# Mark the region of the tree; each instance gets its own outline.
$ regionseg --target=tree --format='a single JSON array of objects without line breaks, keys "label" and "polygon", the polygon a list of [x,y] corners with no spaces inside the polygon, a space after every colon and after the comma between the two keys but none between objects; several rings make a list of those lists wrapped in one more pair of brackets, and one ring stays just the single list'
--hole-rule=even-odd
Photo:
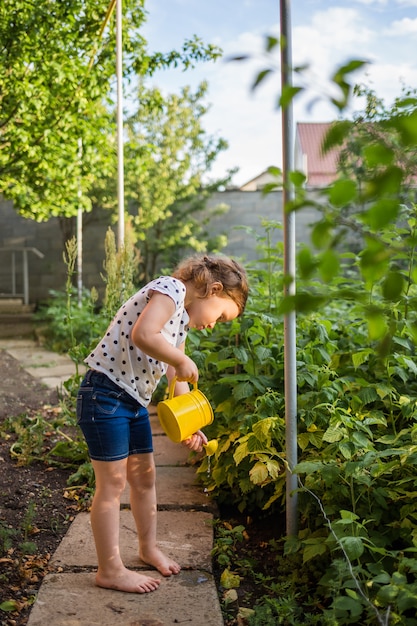
[{"label": "tree", "polygon": [[[108,0],[44,0],[40,3],[29,0],[3,0],[0,7],[0,193],[12,200],[22,215],[41,221],[55,215],[74,215],[79,204],[79,190],[85,209],[90,207],[89,191],[101,176],[115,171],[113,82],[115,71],[115,28],[106,27],[100,39],[100,32],[108,6]],[[220,52],[212,46],[204,46],[197,37],[185,42],[181,51],[148,54],[140,29],[145,19],[144,0],[124,0],[124,71],[127,81],[135,75],[151,74],[157,67],[182,64],[187,67],[202,59],[216,58]],[[80,140],[82,144],[82,159],[80,159]]]},{"label": "tree", "polygon": [[139,107],[127,120],[127,138],[125,152],[125,189],[129,212],[133,215],[141,257],[141,270],[145,280],[152,278],[162,263],[172,266],[182,254],[184,248],[197,251],[216,250],[225,243],[225,239],[209,240],[204,228],[212,214],[202,213],[209,195],[230,179],[231,172],[223,179],[204,186],[203,177],[210,169],[219,152],[227,148],[227,143],[222,139],[207,136],[202,126],[202,119],[208,109],[203,100],[207,92],[207,84],[202,83],[194,93],[186,86],[179,95],[173,94],[163,97],[158,89],[140,88],[138,97]]}]

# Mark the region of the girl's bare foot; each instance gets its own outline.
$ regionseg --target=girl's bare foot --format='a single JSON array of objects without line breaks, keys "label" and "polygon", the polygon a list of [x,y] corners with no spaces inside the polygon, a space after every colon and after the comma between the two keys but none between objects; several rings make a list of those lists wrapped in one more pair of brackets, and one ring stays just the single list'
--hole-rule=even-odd
[{"label": "girl's bare foot", "polygon": [[157,547],[153,549],[140,551],[140,557],[143,562],[156,568],[162,575],[167,577],[173,574],[178,574],[181,569],[180,565],[173,560],[161,552]]},{"label": "girl's bare foot", "polygon": [[111,576],[106,576],[98,572],[96,576],[96,585],[104,588],[113,589],[125,592],[136,593],[147,593],[157,590],[161,581],[125,568],[118,573]]}]

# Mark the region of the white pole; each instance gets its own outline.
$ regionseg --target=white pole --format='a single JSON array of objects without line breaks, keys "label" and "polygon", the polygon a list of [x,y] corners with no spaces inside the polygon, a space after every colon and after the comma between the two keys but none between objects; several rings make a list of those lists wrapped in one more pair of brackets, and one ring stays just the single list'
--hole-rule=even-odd
[{"label": "white pole", "polygon": [[[286,478],[286,512],[287,536],[294,536],[297,532],[297,476],[292,470],[297,462],[297,382],[296,359],[296,315],[294,310],[284,315],[284,369],[286,436],[286,455],[288,466]],[[283,192],[284,275],[292,280],[284,281],[284,295],[295,295],[295,213],[286,211],[287,204],[293,197],[293,189],[288,177],[294,166],[293,113],[291,102],[282,110]],[[290,0],[280,0],[281,48],[281,85],[282,89],[292,84],[292,56],[290,6]]]},{"label": "white pole", "polygon": [[117,144],[118,166],[118,183],[117,187],[118,201],[118,249],[121,250],[124,245],[125,232],[124,223],[124,164],[123,119],[123,74],[122,51],[122,0],[116,0],[116,62],[117,84]]},{"label": "white pole", "polygon": [[83,245],[82,236],[82,231],[83,213],[81,203],[82,194],[81,179],[82,151],[83,151],[82,138],[78,138],[78,152],[80,172],[79,174],[78,197],[77,226],[77,284],[78,302],[78,306],[82,307],[82,292],[83,282],[82,271],[83,267],[82,258],[82,249]]}]

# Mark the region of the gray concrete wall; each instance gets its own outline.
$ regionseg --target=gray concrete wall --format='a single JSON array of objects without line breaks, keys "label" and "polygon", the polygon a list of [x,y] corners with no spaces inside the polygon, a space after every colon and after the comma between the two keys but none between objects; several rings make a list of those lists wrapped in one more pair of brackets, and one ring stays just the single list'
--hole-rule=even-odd
[{"label": "gray concrete wall", "polygon": [[[75,233],[75,220],[65,220],[67,233],[64,238],[58,218],[51,218],[48,222],[40,223],[19,216],[14,210],[11,202],[0,201],[0,247],[24,246],[37,248],[45,256],[42,260],[33,254],[29,254],[29,271],[30,303],[36,304],[49,298],[51,289],[63,291],[67,274],[63,256],[65,239]],[[278,191],[265,196],[260,192],[225,191],[214,194],[208,204],[209,208],[223,203],[229,207],[229,211],[211,220],[209,228],[213,235],[223,233],[228,236],[228,244],[223,252],[247,261],[255,261],[260,258],[255,235],[246,231],[242,227],[251,229],[261,237],[266,234],[260,222],[267,219],[282,223],[282,192]],[[109,225],[109,214],[103,211],[96,211],[83,217],[83,284],[88,288],[95,286],[102,296],[104,284],[100,275],[103,271],[105,234]],[[0,294],[4,297],[11,292],[11,252],[0,252]],[[311,208],[297,213],[296,220],[296,241],[307,241],[309,226],[318,216]],[[272,244],[282,240],[282,230],[274,229]],[[18,271],[17,292],[21,284],[21,271]],[[16,255],[16,261],[20,270],[20,255]]]},{"label": "gray concrete wall", "polygon": [[[219,204],[226,204],[230,209],[222,215],[212,218],[209,228],[212,234],[226,234],[228,238],[228,244],[224,250],[227,255],[239,257],[244,260],[251,261],[259,259],[262,255],[257,248],[258,242],[256,237],[265,237],[265,229],[262,225],[262,221],[278,222],[282,227],[271,230],[272,245],[283,241],[283,205],[282,190],[263,195],[260,191],[226,191],[214,194],[208,203],[207,207],[213,207]],[[318,219],[319,215],[315,209],[309,207],[298,212],[295,218],[296,238],[297,242],[307,242],[309,238],[309,226]]]},{"label": "gray concrete wall", "polygon": [[[51,289],[60,291],[64,290],[67,277],[67,267],[64,262],[65,240],[71,237],[76,231],[75,219],[65,220],[65,236],[58,218],[52,218],[46,222],[39,223],[19,216],[14,209],[11,202],[0,200],[0,247],[9,249],[0,251],[0,294],[3,298],[12,293],[12,248],[17,246],[34,247],[43,254],[43,259],[28,251],[29,269],[29,300],[31,304],[36,304],[49,298]],[[88,288],[95,286],[102,293],[105,286],[99,274],[103,272],[104,252],[104,242],[109,216],[104,212],[97,211],[84,216],[83,241],[83,284]],[[16,270],[16,292],[22,292],[22,252],[15,252]]]}]

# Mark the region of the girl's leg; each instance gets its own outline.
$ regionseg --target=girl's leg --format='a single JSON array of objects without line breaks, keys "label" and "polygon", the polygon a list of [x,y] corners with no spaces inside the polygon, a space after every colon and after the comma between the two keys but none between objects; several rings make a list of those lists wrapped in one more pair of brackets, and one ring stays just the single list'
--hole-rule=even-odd
[{"label": "girl's leg", "polygon": [[161,582],[157,579],[152,578],[127,569],[121,561],[119,544],[120,508],[120,498],[124,488],[126,480],[127,459],[107,462],[92,460],[96,480],[96,488],[91,511],[91,522],[96,548],[98,560],[98,569],[95,582],[99,586],[127,592],[144,593],[156,590]]},{"label": "girl's leg", "polygon": [[181,568],[178,563],[163,554],[157,546],[156,536],[157,522],[157,507],[155,483],[155,466],[152,452],[130,455],[127,462],[127,477],[130,487],[130,499],[132,513],[134,517],[137,529],[139,542],[139,556],[144,562],[153,566],[164,576],[171,576],[171,574],[178,574]]}]

